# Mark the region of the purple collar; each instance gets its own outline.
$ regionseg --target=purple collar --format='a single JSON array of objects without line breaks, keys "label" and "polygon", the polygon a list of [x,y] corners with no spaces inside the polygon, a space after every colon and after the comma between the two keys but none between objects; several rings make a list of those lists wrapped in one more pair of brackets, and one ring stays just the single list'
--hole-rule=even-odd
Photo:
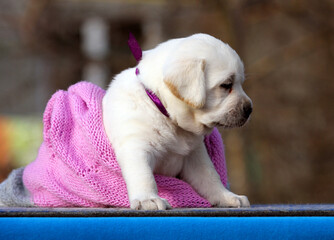
[{"label": "purple collar", "polygon": [[[139,45],[134,36],[130,33],[128,43],[130,49],[133,55],[137,61],[138,62],[141,60],[142,56],[142,51]],[[145,91],[148,96],[157,107],[160,111],[163,114],[167,117],[169,117],[169,115],[166,109],[159,98],[150,90],[146,88],[145,87]],[[138,75],[141,73],[137,67],[136,70],[135,74]]]},{"label": "purple collar", "polygon": [[153,92],[148,89],[145,88],[146,93],[152,101],[155,104],[162,114],[163,114],[167,117],[169,118],[169,115],[166,109],[160,100]]}]

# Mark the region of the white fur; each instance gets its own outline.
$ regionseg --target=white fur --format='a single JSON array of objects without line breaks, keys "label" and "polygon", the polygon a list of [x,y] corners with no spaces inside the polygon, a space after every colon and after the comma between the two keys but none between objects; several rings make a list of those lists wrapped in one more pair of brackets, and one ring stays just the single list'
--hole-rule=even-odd
[{"label": "white fur", "polygon": [[[200,195],[209,200],[211,204],[221,207],[249,207],[248,197],[235,195],[224,187],[208,155],[203,142],[204,135],[210,133],[215,126],[232,127],[244,125],[248,117],[243,117],[245,103],[251,106],[251,101],[244,92],[241,85],[244,80],[243,65],[236,52],[226,44],[209,35],[203,34],[197,34],[186,38],[170,40],[161,44],[152,50],[143,52],[143,57],[138,66],[140,73],[137,77],[134,68],[127,69],[116,76],[110,85],[103,100],[103,116],[104,126],[108,137],[115,151],[123,176],[126,181],[131,208],[136,209],[165,209],[170,207],[167,201],[158,197],[157,188],[153,174],[156,173],[174,177],[179,176],[190,184]],[[155,93],[160,99],[170,115],[169,119],[161,113],[145,92],[145,87]],[[232,91],[225,90],[219,85],[234,80]]]}]

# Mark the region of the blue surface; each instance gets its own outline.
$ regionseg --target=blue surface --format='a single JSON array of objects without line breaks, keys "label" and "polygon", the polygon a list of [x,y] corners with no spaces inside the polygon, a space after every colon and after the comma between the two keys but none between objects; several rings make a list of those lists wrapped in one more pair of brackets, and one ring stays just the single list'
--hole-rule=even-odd
[{"label": "blue surface", "polygon": [[334,239],[334,217],[103,217],[74,218],[24,217],[13,217],[9,218],[3,216],[0,220],[0,239],[28,239],[32,240],[37,239],[91,239],[95,240],[100,239],[240,239],[244,240],[253,239]]}]

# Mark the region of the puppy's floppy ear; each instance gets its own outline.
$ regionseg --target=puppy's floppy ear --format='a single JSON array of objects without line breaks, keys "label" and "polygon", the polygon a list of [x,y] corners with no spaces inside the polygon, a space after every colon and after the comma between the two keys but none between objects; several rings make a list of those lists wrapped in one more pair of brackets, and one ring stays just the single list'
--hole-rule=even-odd
[{"label": "puppy's floppy ear", "polygon": [[205,103],[206,94],[205,81],[205,77],[204,70],[206,65],[205,60],[201,59],[185,59],[168,62],[164,67],[164,82],[169,89],[175,96],[189,105],[194,108],[201,108]]}]

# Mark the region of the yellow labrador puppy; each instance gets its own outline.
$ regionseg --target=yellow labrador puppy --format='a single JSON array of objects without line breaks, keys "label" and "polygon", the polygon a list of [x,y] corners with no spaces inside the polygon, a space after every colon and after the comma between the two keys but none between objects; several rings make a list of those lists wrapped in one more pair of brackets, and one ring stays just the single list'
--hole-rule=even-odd
[{"label": "yellow labrador puppy", "polygon": [[[240,196],[231,192],[224,187],[209,157],[203,142],[204,135],[208,134],[214,127],[219,126],[226,128],[239,127],[246,123],[252,111],[252,102],[242,89],[242,84],[244,80],[244,67],[237,53],[228,45],[210,35],[202,34],[196,34],[189,37],[170,40],[159,45],[154,49],[144,52],[141,60],[136,68],[127,69],[116,76],[111,83],[103,100],[103,121],[107,135],[113,146],[127,186],[131,208],[149,210],[170,208],[169,202],[159,197],[153,173],[171,176],[179,176],[193,187],[196,191],[213,205],[221,207],[246,207],[250,205],[246,196]],[[158,99],[166,112],[161,111],[148,96],[148,92]]]}]

